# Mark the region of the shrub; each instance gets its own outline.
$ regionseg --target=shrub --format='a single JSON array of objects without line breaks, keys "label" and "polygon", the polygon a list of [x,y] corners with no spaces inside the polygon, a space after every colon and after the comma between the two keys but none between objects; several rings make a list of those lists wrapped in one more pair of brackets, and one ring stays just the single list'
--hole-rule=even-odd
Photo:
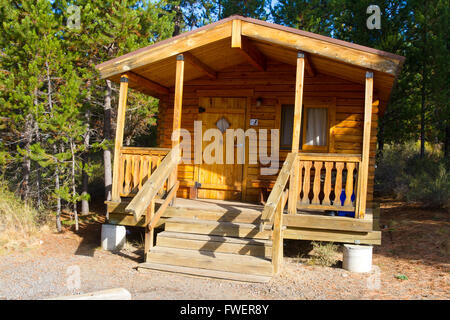
[{"label": "shrub", "polygon": [[435,208],[449,208],[450,202],[450,174],[446,169],[444,163],[437,164],[436,170],[428,171],[419,170],[417,174],[410,177],[409,190],[407,197],[408,200],[417,201],[427,204],[427,206]]},{"label": "shrub", "polygon": [[407,143],[402,145],[388,145],[383,151],[383,155],[377,159],[377,167],[375,173],[375,192],[383,196],[393,196],[400,200],[415,201],[422,202],[426,207],[441,208],[448,208],[450,204],[450,175],[446,167],[445,161],[440,150],[434,150],[429,147],[423,159],[420,157],[418,145],[411,143]]},{"label": "shrub", "polygon": [[26,247],[37,241],[38,229],[37,223],[38,213],[35,209],[19,199],[11,192],[8,189],[6,183],[0,180],[0,252],[22,247]]},{"label": "shrub", "polygon": [[338,260],[337,256],[338,252],[338,246],[330,242],[316,242],[312,242],[313,249],[313,253],[308,263],[308,264],[312,265],[327,266],[329,267],[335,264]]}]

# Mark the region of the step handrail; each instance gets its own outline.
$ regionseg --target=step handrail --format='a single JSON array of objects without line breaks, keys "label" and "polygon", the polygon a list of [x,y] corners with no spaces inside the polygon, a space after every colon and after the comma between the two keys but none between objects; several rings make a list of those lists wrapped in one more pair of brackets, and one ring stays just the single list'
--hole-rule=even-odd
[{"label": "step handrail", "polygon": [[176,181],[174,185],[167,194],[167,195],[164,200],[164,201],[153,216],[150,221],[149,221],[144,225],[150,232],[156,226],[159,220],[175,196],[176,196],[180,183],[179,181]]},{"label": "step handrail", "polygon": [[260,228],[260,232],[264,230],[268,224],[272,224],[272,263],[275,274],[280,272],[283,261],[283,211],[289,196],[289,191],[286,187],[288,182],[293,175],[293,171],[298,158],[297,159],[298,153],[289,153],[282,167],[262,213]]},{"label": "step handrail", "polygon": [[[165,182],[177,167],[177,165],[181,159],[179,149],[174,147],[166,156],[158,167],[152,174],[125,209],[125,212],[133,213],[136,223],[145,213],[145,212],[163,186]],[[175,183],[169,193],[173,191],[173,187],[179,185]]]},{"label": "step handrail", "polygon": [[290,177],[292,172],[293,166],[297,158],[297,153],[289,153],[285,160],[281,170],[273,187],[266,203],[263,209],[261,219],[261,224],[260,229],[264,229],[268,224],[273,223],[275,213],[277,208],[280,204],[280,201],[284,202],[286,201],[282,201],[285,192],[285,188]]}]

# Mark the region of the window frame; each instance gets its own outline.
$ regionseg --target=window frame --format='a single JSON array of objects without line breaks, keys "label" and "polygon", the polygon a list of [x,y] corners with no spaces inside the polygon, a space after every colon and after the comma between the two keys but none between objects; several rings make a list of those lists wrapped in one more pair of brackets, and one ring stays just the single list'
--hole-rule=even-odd
[{"label": "window frame", "polygon": [[[336,98],[304,98],[302,112],[302,120],[300,137],[299,152],[315,152],[319,153],[324,152],[326,153],[335,152],[334,143],[334,129],[336,122]],[[309,108],[328,108],[327,117],[327,144],[324,146],[313,146],[305,144],[306,136],[307,110]],[[295,105],[293,98],[282,98],[278,100],[277,110],[278,122],[278,128],[280,128],[280,149],[282,150],[291,149],[291,145],[281,145],[281,141],[283,126],[282,119],[283,105]]]}]

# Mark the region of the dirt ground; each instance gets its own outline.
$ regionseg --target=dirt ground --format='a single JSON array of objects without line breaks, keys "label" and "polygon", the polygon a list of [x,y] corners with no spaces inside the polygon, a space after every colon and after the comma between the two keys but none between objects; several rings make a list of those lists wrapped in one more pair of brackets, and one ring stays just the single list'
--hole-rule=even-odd
[{"label": "dirt ground", "polygon": [[[355,274],[343,270],[338,262],[334,267],[311,266],[307,263],[311,245],[306,241],[285,241],[285,262],[282,273],[265,284],[253,284],[222,280],[200,278],[154,271],[147,273],[138,272],[135,268],[141,259],[142,250],[132,242],[139,242],[140,234],[135,231],[129,236],[130,241],[123,250],[114,253],[103,251],[100,246],[100,219],[86,219],[78,233],[68,230],[61,234],[42,234],[42,243],[37,247],[0,256],[0,299],[39,299],[72,294],[84,293],[118,287],[123,287],[131,292],[133,299],[360,299],[450,299],[450,254],[449,250],[450,224],[447,211],[423,210],[416,206],[399,202],[385,201],[381,206],[382,246],[374,247],[373,270],[367,274]],[[75,279],[78,269],[80,276],[79,289],[69,290],[70,285],[77,286]]]}]

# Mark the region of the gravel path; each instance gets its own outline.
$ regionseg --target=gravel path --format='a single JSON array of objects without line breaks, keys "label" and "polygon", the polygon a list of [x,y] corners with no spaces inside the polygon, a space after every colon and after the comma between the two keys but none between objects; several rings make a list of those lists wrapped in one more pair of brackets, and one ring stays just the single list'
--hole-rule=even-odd
[{"label": "gravel path", "polygon": [[[87,225],[78,235],[68,231],[62,234],[44,234],[42,238],[43,242],[39,247],[26,251],[0,256],[0,299],[39,299],[65,295],[83,293],[119,287],[125,288],[131,292],[133,299],[323,299],[450,299],[450,275],[448,265],[448,247],[436,247],[436,240],[430,237],[432,230],[424,230],[428,238],[424,237],[416,247],[411,246],[411,232],[418,236],[422,236],[412,229],[405,233],[404,240],[401,233],[394,233],[393,240],[383,231],[383,246],[374,248],[374,270],[368,274],[354,274],[340,268],[311,266],[300,263],[296,257],[307,243],[299,241],[285,241],[285,262],[282,273],[265,284],[255,284],[213,279],[208,279],[154,271],[148,272],[139,272],[134,269],[140,260],[141,252],[130,245],[120,252],[114,253],[103,251],[99,246],[100,229],[98,224]],[[77,266],[80,271],[80,289],[68,290],[68,280]],[[441,236],[444,228],[448,239],[448,223],[442,224],[436,223],[436,237]],[[395,278],[400,274],[405,275],[407,280]],[[427,238],[434,247],[426,245]],[[404,255],[396,254],[400,248]],[[417,224],[411,223],[411,228],[415,228]],[[403,251],[410,247],[408,254]],[[402,229],[396,224],[397,231]]]},{"label": "gravel path", "polygon": [[[130,291],[134,299],[295,299],[317,299],[360,298],[367,291],[366,280],[369,276],[353,275],[341,269],[314,267],[305,266],[297,263],[287,261],[282,273],[267,284],[254,284],[186,276],[155,271],[147,272],[139,272],[134,269],[137,263],[125,255],[135,256],[132,252],[122,251],[120,255],[107,252],[97,249],[92,257],[79,255],[61,254],[49,256],[44,252],[45,244],[39,255],[35,252],[24,255],[12,254],[2,258],[0,264],[0,296],[9,299],[35,299],[80,293],[84,293],[116,287],[123,287]],[[79,266],[81,289],[69,291],[67,281],[73,266]],[[351,291],[353,295],[347,295],[347,291]],[[335,281],[341,279],[346,281]]]}]

